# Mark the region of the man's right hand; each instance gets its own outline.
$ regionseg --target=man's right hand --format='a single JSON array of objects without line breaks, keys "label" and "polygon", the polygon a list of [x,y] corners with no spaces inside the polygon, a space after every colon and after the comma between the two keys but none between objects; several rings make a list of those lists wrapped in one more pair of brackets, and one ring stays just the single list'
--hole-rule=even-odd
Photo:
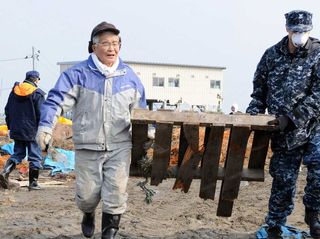
[{"label": "man's right hand", "polygon": [[268,125],[273,125],[277,126],[280,131],[283,132],[286,130],[286,131],[290,131],[296,128],[293,122],[289,117],[285,115],[286,116],[282,116],[278,117],[275,119],[268,122]]},{"label": "man's right hand", "polygon": [[46,132],[40,132],[42,131],[38,132],[40,131],[37,132],[36,140],[42,151],[44,151],[49,147],[47,146],[51,143],[52,139],[52,135]]}]

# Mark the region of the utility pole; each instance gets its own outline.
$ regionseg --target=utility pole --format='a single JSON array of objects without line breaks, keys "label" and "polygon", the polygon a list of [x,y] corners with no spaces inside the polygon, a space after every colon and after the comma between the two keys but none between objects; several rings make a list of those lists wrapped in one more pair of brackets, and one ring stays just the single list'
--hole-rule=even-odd
[{"label": "utility pole", "polygon": [[40,50],[37,50],[37,52],[34,46],[32,46],[32,54],[31,56],[32,60],[33,70],[35,70],[35,60],[39,61],[39,58]]}]

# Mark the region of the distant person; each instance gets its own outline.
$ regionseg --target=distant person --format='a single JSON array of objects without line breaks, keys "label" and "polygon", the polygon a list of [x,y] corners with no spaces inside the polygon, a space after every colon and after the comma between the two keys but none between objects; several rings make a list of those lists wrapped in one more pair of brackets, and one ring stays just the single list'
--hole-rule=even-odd
[{"label": "distant person", "polygon": [[95,210],[101,200],[102,204],[102,238],[114,238],[119,228],[120,217],[125,212],[127,205],[127,184],[129,176],[132,143],[131,138],[131,126],[130,117],[132,109],[137,107],[146,108],[146,102],[144,88],[140,80],[131,68],[119,58],[119,52],[122,45],[118,30],[113,24],[102,22],[92,29],[88,50],[90,54],[88,59],[68,69],[61,74],[54,88],[50,91],[46,100],[41,109],[41,118],[39,126],[37,140],[43,150],[52,138],[52,131],[58,117],[62,114],[72,109],[73,129],[73,138],[75,149],[76,197],[77,206],[84,213],[81,225],[84,237],[92,237],[95,229]]},{"label": "distant person", "polygon": [[230,114],[241,113],[238,109],[238,107],[239,109],[238,104],[235,103],[231,105],[231,110]]},{"label": "distant person", "polygon": [[42,168],[41,163],[42,157],[40,148],[36,141],[36,135],[40,118],[40,107],[44,100],[45,94],[37,85],[40,80],[39,72],[35,71],[27,71],[25,79],[22,83],[16,82],[9,96],[8,101],[5,107],[5,119],[9,132],[10,138],[14,140],[14,154],[7,160],[3,170],[0,174],[0,183],[3,188],[7,189],[9,186],[9,175],[22,160],[27,156],[29,163],[29,190],[36,190],[41,189],[37,182],[39,175],[39,170]]},{"label": "distant person", "polygon": [[273,152],[269,168],[270,173],[273,178],[271,193],[269,201],[269,209],[266,219],[266,223],[269,227],[268,232],[270,238],[281,238],[281,226],[286,225],[287,217],[293,212],[297,178],[302,160],[308,170],[306,186],[304,191],[303,202],[305,206],[305,222],[309,225],[311,236],[320,239],[320,131],[319,119],[320,113],[320,41],[309,36],[313,27],[312,22],[312,14],[302,10],[295,10],[285,14],[287,35],[278,43],[266,50],[257,67],[254,77],[252,99],[246,111],[251,114],[265,113],[266,108],[270,114],[275,115],[276,119],[269,122],[269,124],[277,126],[278,131],[273,134],[271,147]]}]

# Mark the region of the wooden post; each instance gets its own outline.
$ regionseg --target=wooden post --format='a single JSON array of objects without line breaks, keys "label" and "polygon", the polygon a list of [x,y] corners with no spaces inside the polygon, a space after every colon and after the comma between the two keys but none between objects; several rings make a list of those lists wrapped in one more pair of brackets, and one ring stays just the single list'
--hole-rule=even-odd
[{"label": "wooden post", "polygon": [[214,200],[216,187],[216,182],[218,178],[218,173],[220,157],[225,127],[223,126],[215,126],[210,128],[210,132],[208,138],[208,140],[206,144],[202,162],[201,171],[201,181],[199,197],[205,199],[210,199]]},{"label": "wooden post", "polygon": [[183,131],[185,136],[188,143],[188,147],[184,155],[184,157],[181,165],[178,172],[177,178],[174,184],[173,189],[177,189],[180,188],[186,193],[189,189],[192,181],[194,177],[194,175],[199,167],[199,165],[201,158],[199,150],[199,125],[195,124],[183,124]]},{"label": "wooden post", "polygon": [[244,159],[247,143],[250,132],[250,128],[246,126],[233,126],[230,133],[229,143],[228,147],[227,156],[225,163],[225,174],[222,183],[219,202],[217,214],[219,216],[231,216],[232,213],[233,201],[237,198],[240,185],[242,171]]},{"label": "wooden post", "polygon": [[171,145],[172,133],[173,123],[171,122],[158,122],[156,125],[155,140],[154,147],[154,151],[152,164],[151,181],[151,185],[157,185],[162,182],[162,180],[166,178],[167,174],[167,169],[169,165],[170,161],[170,155]]},{"label": "wooden post", "polygon": [[147,142],[148,138],[148,124],[133,124],[132,127],[132,142],[133,146],[132,151],[131,168],[138,169],[138,161],[142,159],[142,157],[144,157],[146,153],[144,147],[144,143]]}]

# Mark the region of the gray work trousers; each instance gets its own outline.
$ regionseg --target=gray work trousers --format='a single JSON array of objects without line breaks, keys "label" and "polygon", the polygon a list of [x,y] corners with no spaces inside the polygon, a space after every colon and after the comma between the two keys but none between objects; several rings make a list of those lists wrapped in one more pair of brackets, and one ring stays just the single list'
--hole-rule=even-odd
[{"label": "gray work trousers", "polygon": [[76,187],[76,202],[79,209],[84,212],[88,213],[94,211],[101,200],[102,202],[102,212],[110,214],[122,214],[126,210],[127,204],[127,184],[129,176],[129,172],[131,159],[131,148],[121,148],[111,151],[75,150],[75,157]]}]

